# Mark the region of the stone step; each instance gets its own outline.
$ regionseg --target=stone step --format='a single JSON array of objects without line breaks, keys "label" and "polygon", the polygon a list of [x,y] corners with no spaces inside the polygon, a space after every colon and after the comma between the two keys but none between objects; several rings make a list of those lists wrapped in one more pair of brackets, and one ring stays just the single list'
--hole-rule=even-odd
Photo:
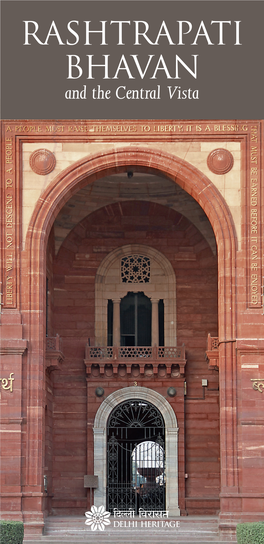
[{"label": "stone step", "polygon": [[[144,520],[136,516],[133,520],[111,518],[111,526],[107,526],[105,531],[91,531],[90,527],[85,525],[85,516],[51,516],[46,519],[45,526],[44,536],[37,538],[33,536],[24,538],[24,544],[82,544],[85,542],[88,544],[121,544],[127,543],[132,544],[147,544],[151,536],[151,544],[160,544],[160,542],[166,542],[166,544],[184,544],[205,544],[209,543],[218,544],[224,542],[220,539],[218,527],[218,517],[206,516],[194,516],[171,518],[165,519],[162,521],[175,522],[164,528],[161,523],[157,524],[158,519]],[[237,542],[235,536],[225,538],[225,544]],[[118,521],[123,523],[117,526],[117,523]],[[179,527],[175,526],[178,521]]]},{"label": "stone step", "polygon": [[[219,535],[218,530],[198,528],[196,530],[188,528],[185,529],[181,528],[171,527],[167,528],[161,527],[156,527],[150,524],[149,526],[144,528],[140,527],[136,527],[132,528],[129,527],[124,530],[123,528],[115,528],[108,533],[114,534],[122,532],[124,534],[133,533],[148,534],[151,528],[152,534],[163,532],[171,532],[172,528],[173,528],[177,535],[183,535],[187,534],[198,535]],[[84,529],[78,528],[73,529],[66,528],[62,530],[58,528],[57,529],[45,531],[45,536],[70,535],[80,535],[80,536],[89,534],[91,531],[90,527]],[[105,529],[104,534],[107,534]]]},{"label": "stone step", "polygon": [[[148,544],[150,537],[143,538],[139,538],[135,539],[130,537],[125,539],[124,535],[119,537],[105,538],[105,535],[101,536],[98,538],[94,538],[94,535],[91,535],[91,538],[84,538],[80,539],[79,537],[65,538],[62,539],[60,538],[42,537],[37,540],[24,540],[22,544],[84,544],[85,541],[88,544]],[[176,539],[174,534],[174,537],[166,538],[166,544],[188,544],[236,544],[237,540],[217,540],[212,538],[207,540],[208,539],[195,539],[191,536],[183,539],[182,537]],[[151,544],[159,544],[161,539],[160,538],[154,539],[151,534]]]},{"label": "stone step", "polygon": [[145,535],[140,534],[136,536],[132,533],[123,534],[123,533],[113,535],[91,532],[85,536],[81,537],[77,535],[67,536],[69,535],[59,536],[44,536],[37,538],[24,539],[24,544],[81,544],[85,543],[90,544],[148,544],[151,538],[151,544],[160,544],[160,542],[166,542],[166,544],[192,544],[205,544],[209,543],[214,544],[236,544],[236,538],[225,540],[219,540],[219,536],[211,536],[187,534],[185,536],[172,534],[170,535],[164,533],[161,535],[156,535],[151,532]]},{"label": "stone step", "polygon": [[[202,525],[218,527],[218,516],[183,516],[179,517],[175,516],[176,517],[169,517],[170,520],[180,521],[180,525],[189,525],[194,526],[195,524]],[[46,518],[45,522],[45,526],[58,525],[62,525],[72,526],[76,525],[81,524],[86,520],[85,515],[81,516],[50,516]],[[133,516],[135,520],[144,520],[145,518],[137,516]],[[112,515],[110,518],[111,521],[120,519],[124,520],[124,517],[120,518],[114,518]],[[125,519],[130,519],[129,517]]]},{"label": "stone step", "polygon": [[[147,529],[151,526],[154,528],[156,527],[158,528],[162,527],[162,520],[153,519],[151,520],[141,520],[134,518],[133,521],[123,520],[119,520],[111,521],[112,527],[111,527],[114,531],[114,528],[119,530],[122,529],[134,528],[136,527],[142,530]],[[218,525],[213,524],[189,523],[187,524],[175,519],[167,518],[169,519],[163,520],[163,528],[166,521],[167,522],[175,525],[178,531],[187,530],[195,531],[200,529],[213,532],[218,531]],[[45,529],[44,534],[46,534],[50,531],[55,531],[87,530],[87,525],[85,525],[85,518],[82,523],[70,525],[68,524],[59,524],[45,525]]]},{"label": "stone step", "polygon": [[122,532],[118,533],[93,532],[91,531],[85,535],[81,536],[77,535],[54,535],[44,536],[37,538],[24,539],[24,544],[82,544],[85,542],[88,544],[142,544],[148,544],[151,538],[151,544],[159,544],[162,542],[166,542],[166,544],[191,544],[205,544],[209,543],[216,544],[236,544],[236,538],[230,539],[220,540],[219,535],[197,534],[186,532],[185,536],[184,534],[177,535],[172,529],[172,535],[164,532],[160,534],[154,534],[151,529],[150,532],[143,535],[142,533],[137,534],[130,532]]},{"label": "stone step", "polygon": [[[188,531],[192,533],[198,531],[212,532],[218,534],[218,519],[206,519],[174,518],[163,519],[163,523],[167,521],[172,525],[172,521],[176,526],[177,534]],[[107,530],[116,531],[140,530],[142,532],[149,532],[150,527],[159,531],[161,528],[170,530],[171,528],[162,527],[162,520],[154,519],[145,519],[134,516],[133,520],[117,519],[111,518],[111,528],[107,526]],[[45,535],[61,532],[70,534],[73,532],[83,533],[91,530],[85,524],[85,516],[77,519],[59,518],[48,519],[45,524]]]},{"label": "stone step", "polygon": [[[203,530],[197,531],[188,530],[169,529],[165,529],[161,528],[157,529],[149,526],[148,530],[136,529],[132,530],[128,529],[124,531],[120,530],[115,531],[115,530],[108,532],[104,531],[103,534],[110,537],[115,536],[115,537],[122,533],[123,536],[128,535],[133,536],[137,535],[147,537],[151,531],[151,536],[156,534],[159,538],[160,535],[168,535],[172,532],[177,535],[177,537],[195,536],[197,538],[199,537],[200,539],[218,537],[218,532],[214,531],[207,531]],[[83,531],[79,530],[65,531],[54,531],[49,533],[43,536],[56,537],[69,536],[76,536],[86,538],[92,533],[96,537],[95,532],[89,528]],[[97,531],[96,534],[100,534],[101,532]]]}]

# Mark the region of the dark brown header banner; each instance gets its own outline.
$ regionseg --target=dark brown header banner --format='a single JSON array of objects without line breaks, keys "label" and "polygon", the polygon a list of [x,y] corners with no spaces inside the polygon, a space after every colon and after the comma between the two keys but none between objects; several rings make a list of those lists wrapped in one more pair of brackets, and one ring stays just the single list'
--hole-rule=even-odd
[{"label": "dark brown header banner", "polygon": [[1,4],[2,18],[2,90],[1,117],[5,119],[208,119],[222,118],[251,119],[263,119],[264,73],[263,68],[264,36],[263,29],[264,1],[156,1],[152,4],[147,1],[41,1],[9,1],[3,0]]}]

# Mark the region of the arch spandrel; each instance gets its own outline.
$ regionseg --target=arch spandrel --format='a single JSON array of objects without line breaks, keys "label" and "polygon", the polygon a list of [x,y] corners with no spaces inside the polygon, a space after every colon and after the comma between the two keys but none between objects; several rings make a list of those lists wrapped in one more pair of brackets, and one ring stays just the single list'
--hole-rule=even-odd
[{"label": "arch spandrel", "polygon": [[233,233],[234,244],[236,244],[235,229],[229,208],[217,188],[208,177],[191,164],[175,155],[142,147],[131,146],[107,151],[84,158],[65,169],[48,186],[39,199],[31,219],[26,239],[28,245],[31,231],[41,225],[46,229],[48,234],[58,212],[75,192],[99,178],[110,175],[115,172],[125,172],[128,165],[136,171],[146,172],[159,175],[161,173],[179,185],[198,202],[207,215],[214,230],[217,242],[219,242],[219,221],[222,215],[227,219],[222,224],[227,223],[227,231]]},{"label": "arch spandrel", "polygon": [[[228,172],[228,178],[225,178],[225,173],[217,175],[208,167],[208,153],[215,151],[216,144],[215,140],[207,139],[199,141],[199,136],[195,135],[194,140],[187,138],[186,142],[184,137],[178,138],[172,141],[164,140],[161,138],[159,142],[149,141],[143,143],[144,147],[140,148],[139,144],[122,141],[115,141],[115,150],[111,141],[93,140],[89,140],[85,142],[71,141],[70,148],[67,148],[67,153],[64,153],[60,148],[56,148],[56,156],[58,161],[57,174],[59,171],[59,166],[65,169],[58,175],[57,179],[64,173],[68,172],[77,166],[92,160],[96,155],[109,156],[113,153],[119,154],[122,150],[126,151],[127,157],[135,149],[139,151],[144,151],[150,155],[160,155],[167,156],[171,155],[176,162],[182,161],[196,169],[202,174],[209,177],[225,199],[233,215],[237,230],[237,235],[240,242],[241,240],[241,218],[237,213],[240,206],[240,187],[241,183],[240,166],[241,145],[239,141],[235,142],[225,141],[221,143],[222,147],[230,149],[234,160],[234,165],[231,172]],[[23,220],[23,244],[30,217],[33,212],[36,201],[30,201],[23,195],[23,207],[25,206],[25,216]],[[45,177],[43,188],[38,187],[36,195],[43,195],[46,188],[48,189],[53,183],[51,175]],[[28,160],[28,155],[31,149],[32,143],[23,144],[23,150],[26,145],[25,154],[25,164]],[[181,167],[176,168],[174,163],[175,174],[181,176]],[[122,172],[120,165],[118,165],[119,171]],[[158,168],[157,173],[163,169]],[[33,180],[29,178],[29,184]],[[154,169],[151,174],[155,173]]]},{"label": "arch spandrel", "polygon": [[109,416],[112,410],[121,402],[138,397],[142,398],[142,400],[147,400],[151,402],[159,409],[163,416],[165,422],[166,428],[176,428],[178,427],[176,415],[175,414],[167,400],[160,394],[148,388],[136,386],[126,387],[111,394],[103,401],[97,411],[94,422],[94,429],[105,428]]}]

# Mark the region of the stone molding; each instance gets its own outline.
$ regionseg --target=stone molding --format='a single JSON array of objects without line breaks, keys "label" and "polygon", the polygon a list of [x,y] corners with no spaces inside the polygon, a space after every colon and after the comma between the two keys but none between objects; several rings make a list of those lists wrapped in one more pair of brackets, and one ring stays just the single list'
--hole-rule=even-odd
[{"label": "stone molding", "polygon": [[0,351],[0,355],[23,355],[27,349],[28,347],[28,341],[24,339],[14,340],[6,339],[2,339],[1,342]]}]

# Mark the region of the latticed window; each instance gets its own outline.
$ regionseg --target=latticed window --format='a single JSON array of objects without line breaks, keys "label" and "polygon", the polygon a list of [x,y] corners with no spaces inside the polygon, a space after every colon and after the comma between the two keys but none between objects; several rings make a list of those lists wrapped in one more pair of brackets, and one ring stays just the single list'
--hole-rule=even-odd
[{"label": "latticed window", "polygon": [[122,282],[127,283],[150,283],[150,258],[141,255],[135,254],[131,255],[121,258],[121,278]]}]

